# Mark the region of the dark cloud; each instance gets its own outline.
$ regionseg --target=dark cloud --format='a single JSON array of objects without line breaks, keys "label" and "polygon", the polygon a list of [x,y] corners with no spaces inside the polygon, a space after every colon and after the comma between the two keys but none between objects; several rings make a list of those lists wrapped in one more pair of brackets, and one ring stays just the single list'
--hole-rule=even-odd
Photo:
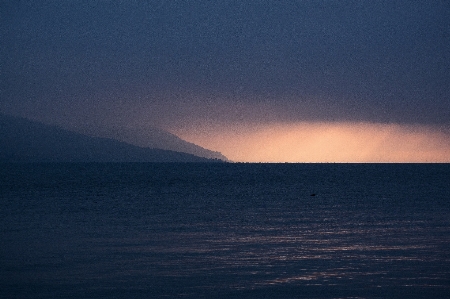
[{"label": "dark cloud", "polygon": [[0,110],[56,122],[99,121],[146,121],[164,126],[177,121],[194,121],[198,118],[238,121],[252,119],[256,121],[283,120],[347,120],[450,125],[450,5],[445,1],[179,1],[1,1],[2,61]]}]

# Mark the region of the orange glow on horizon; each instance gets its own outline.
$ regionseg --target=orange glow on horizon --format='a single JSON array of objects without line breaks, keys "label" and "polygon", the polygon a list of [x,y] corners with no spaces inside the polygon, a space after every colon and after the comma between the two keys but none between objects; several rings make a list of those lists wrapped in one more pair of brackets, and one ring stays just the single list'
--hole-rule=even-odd
[{"label": "orange glow on horizon", "polygon": [[185,128],[172,130],[178,136],[188,141],[209,149],[220,152],[234,162],[406,162],[442,162],[446,163],[450,162],[450,135],[424,126],[416,126],[364,123],[303,123],[286,124],[280,123],[267,125],[227,126],[205,126],[189,129]]}]

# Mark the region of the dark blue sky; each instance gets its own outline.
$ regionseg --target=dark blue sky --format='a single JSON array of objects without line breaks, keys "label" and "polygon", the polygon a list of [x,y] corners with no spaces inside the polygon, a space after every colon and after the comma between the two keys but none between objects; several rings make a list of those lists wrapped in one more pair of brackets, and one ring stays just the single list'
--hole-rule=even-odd
[{"label": "dark blue sky", "polygon": [[198,118],[225,121],[253,120],[258,121],[365,121],[387,123],[450,125],[450,3],[446,1],[206,1],[5,1],[0,2],[1,20],[1,94],[0,111],[56,122],[113,122],[142,121],[168,127],[173,122],[193,121]]}]

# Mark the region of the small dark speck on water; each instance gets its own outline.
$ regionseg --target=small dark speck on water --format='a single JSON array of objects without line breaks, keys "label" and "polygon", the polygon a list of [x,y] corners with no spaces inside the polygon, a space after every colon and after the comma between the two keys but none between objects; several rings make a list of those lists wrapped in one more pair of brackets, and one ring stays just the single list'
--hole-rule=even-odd
[{"label": "small dark speck on water", "polygon": [[22,298],[159,299],[172,298],[191,299],[262,298],[279,299],[308,298],[313,299],[340,298],[395,299],[450,298],[450,190],[448,182],[450,164],[260,164],[208,163],[52,163],[34,164],[0,164],[0,298]]}]

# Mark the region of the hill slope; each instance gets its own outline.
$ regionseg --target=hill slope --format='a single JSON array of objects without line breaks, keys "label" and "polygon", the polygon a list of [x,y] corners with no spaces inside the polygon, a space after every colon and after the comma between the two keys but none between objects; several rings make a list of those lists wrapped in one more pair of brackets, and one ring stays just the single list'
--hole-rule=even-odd
[{"label": "hill slope", "polygon": [[187,153],[211,159],[219,159],[225,161],[229,160],[219,152],[212,151],[201,147],[195,144],[186,141],[173,134],[158,128],[152,127],[101,127],[90,126],[88,127],[79,127],[75,129],[67,128],[82,134],[94,137],[109,138],[114,139],[134,145],[139,147],[156,148]]},{"label": "hill slope", "polygon": [[217,161],[185,153],[166,150],[145,148],[132,145],[112,139],[91,137],[81,134],[68,131],[58,127],[0,114],[0,162],[210,162]]}]

